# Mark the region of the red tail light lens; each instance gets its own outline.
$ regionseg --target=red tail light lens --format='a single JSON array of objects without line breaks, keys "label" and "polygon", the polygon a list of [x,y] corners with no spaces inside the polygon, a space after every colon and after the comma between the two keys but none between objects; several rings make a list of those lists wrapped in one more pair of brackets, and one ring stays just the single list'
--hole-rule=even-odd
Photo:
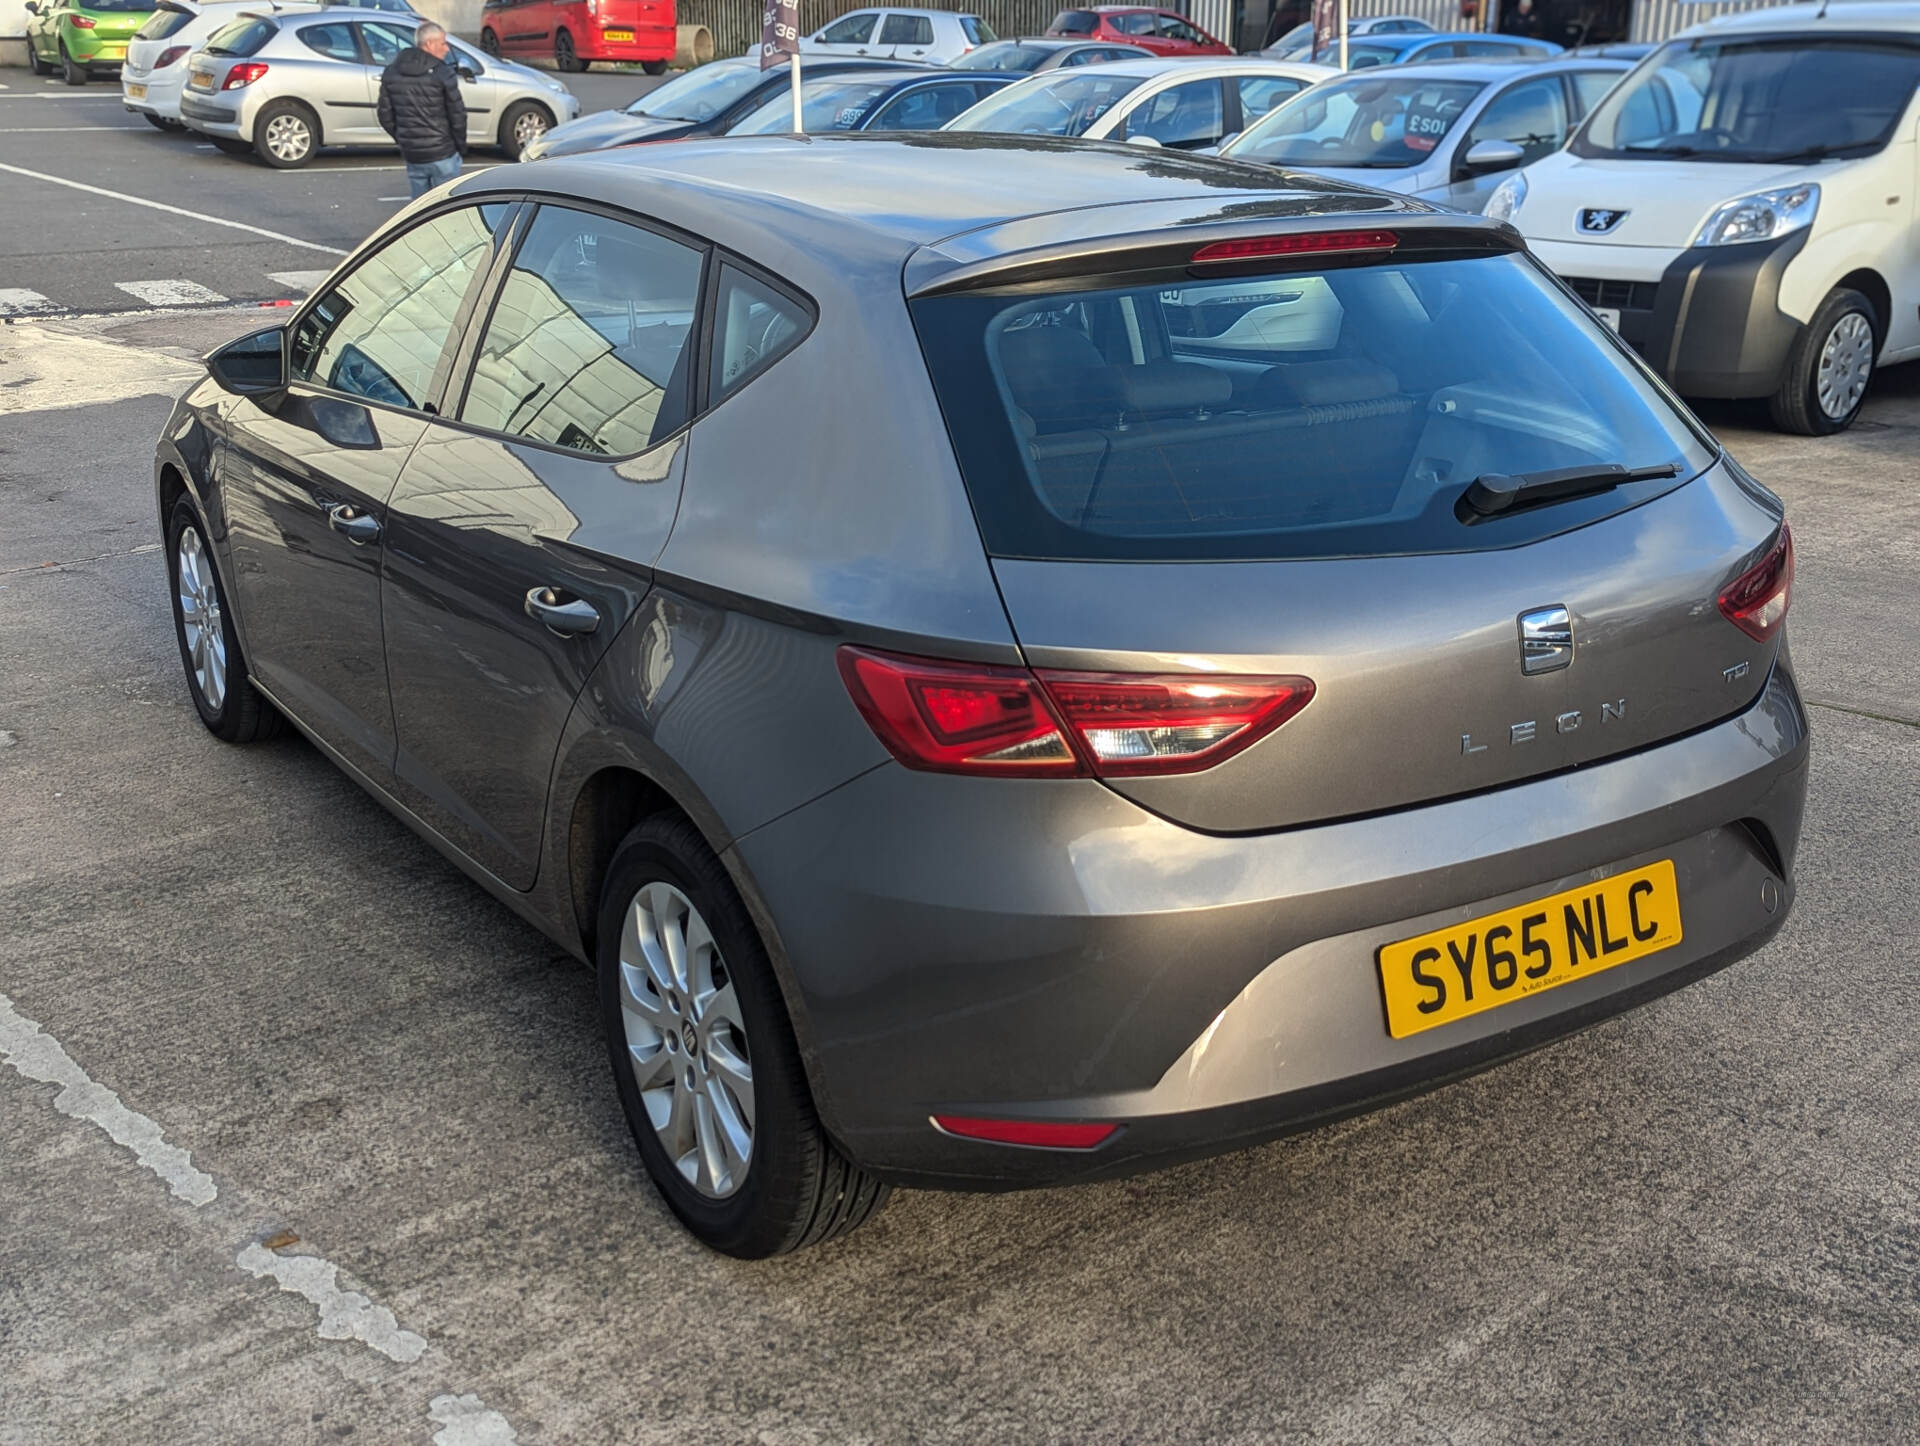
[{"label": "red tail light lens", "polygon": [[1282,725],[1310,702],[1315,685],[1304,677],[1107,674],[946,663],[847,647],[838,656],[844,681],[870,727],[901,763],[930,771],[1058,777],[1093,775],[1113,777],[1191,773],[1212,767]]},{"label": "red tail light lens", "polygon": [[1794,566],[1793,546],[1790,528],[1784,522],[1774,543],[1762,559],[1723,590],[1718,599],[1719,608],[1730,622],[1758,641],[1769,641],[1779,632],[1789,610]]},{"label": "red tail light lens", "polygon": [[1314,684],[1302,676],[1145,676],[1042,671],[1038,675],[1098,774],[1108,777],[1188,773],[1205,769],[1240,751],[1294,716],[1313,698]]},{"label": "red tail light lens", "polygon": [[153,69],[158,70],[166,68],[182,60],[189,52],[189,46],[175,46],[166,49],[158,57],[154,63]]},{"label": "red tail light lens", "polygon": [[1398,244],[1397,233],[1383,230],[1355,230],[1351,231],[1297,233],[1214,242],[1200,248],[1190,258],[1193,263],[1243,261],[1272,257],[1360,251],[1392,251]]},{"label": "red tail light lens", "polygon": [[858,708],[881,741],[908,767],[932,771],[1069,777],[1084,771],[1034,677],[1024,669],[975,665],[959,665],[889,655],[848,647],[839,652],[841,674]]},{"label": "red tail light lens", "polygon": [[936,1116],[931,1119],[936,1127],[948,1134],[997,1143],[1060,1149],[1092,1150],[1118,1132],[1119,1126],[1113,1123],[1065,1123],[985,1119],[968,1117]]},{"label": "red tail light lens", "polygon": [[69,22],[74,28],[91,30],[96,27],[96,23],[92,18],[81,15],[71,15],[67,17]]},{"label": "red tail light lens", "polygon": [[229,71],[221,88],[228,91],[242,88],[260,79],[268,73],[269,67],[266,63],[254,62],[245,62],[233,66]]}]

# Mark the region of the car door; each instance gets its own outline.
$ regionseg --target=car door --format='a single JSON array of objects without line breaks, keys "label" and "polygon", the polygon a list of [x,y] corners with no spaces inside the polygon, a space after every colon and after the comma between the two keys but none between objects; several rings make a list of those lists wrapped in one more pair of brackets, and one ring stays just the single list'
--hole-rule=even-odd
[{"label": "car door", "polygon": [[883,16],[876,45],[878,53],[905,61],[926,61],[934,47],[934,24],[930,16],[913,12],[889,12]]},{"label": "car door", "polygon": [[844,16],[823,28],[802,44],[807,53],[849,55],[863,55],[877,54],[873,44],[880,16],[878,11],[861,11]]},{"label": "car door", "polygon": [[382,640],[379,575],[387,501],[450,373],[452,344],[489,259],[493,238],[511,207],[492,205],[439,211],[392,238],[301,309],[287,329],[288,386],[275,392],[232,400],[215,469],[227,521],[227,541],[250,668],[266,689],[354,768],[379,781],[391,774],[394,740]]},{"label": "car door", "polygon": [[529,888],[537,870],[549,773],[563,726],[586,678],[643,598],[678,505],[693,394],[704,247],[592,209],[543,204],[521,227],[517,246],[454,369],[467,378],[462,399],[428,425],[389,502],[383,595],[385,650],[398,743],[394,788],[403,802],[481,865],[514,888]]},{"label": "car door", "polygon": [[985,94],[1000,87],[970,80],[946,80],[942,79],[915,85],[888,100],[861,129],[869,131],[925,131],[938,129],[970,108]]},{"label": "car door", "polygon": [[1192,150],[1216,144],[1225,133],[1225,82],[1216,76],[1170,85],[1136,102],[1107,134],[1116,139],[1149,138],[1165,147]]},{"label": "car door", "polygon": [[390,142],[377,120],[379,72],[367,63],[353,24],[342,19],[298,25],[293,37],[298,46],[299,78],[293,93],[315,109],[320,119],[321,133],[327,144],[356,145]]},{"label": "car door", "polygon": [[469,146],[491,147],[498,144],[498,130],[502,114],[513,86],[483,55],[456,41],[450,41],[449,61],[459,67],[462,99],[467,113]]},{"label": "car door", "polygon": [[1484,104],[1478,115],[1468,122],[1455,144],[1447,176],[1421,194],[1463,211],[1478,212],[1509,170],[1474,174],[1465,169],[1464,158],[1475,145],[1488,140],[1504,140],[1521,148],[1523,167],[1560,148],[1568,136],[1571,110],[1564,78],[1557,74],[1522,80],[1507,86]]}]

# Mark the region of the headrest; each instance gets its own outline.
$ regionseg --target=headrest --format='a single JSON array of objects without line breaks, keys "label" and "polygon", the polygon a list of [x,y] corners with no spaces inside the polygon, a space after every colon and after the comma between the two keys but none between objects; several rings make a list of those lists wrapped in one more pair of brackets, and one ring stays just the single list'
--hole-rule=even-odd
[{"label": "headrest", "polygon": [[1319,406],[1378,400],[1400,394],[1399,382],[1392,372],[1376,363],[1356,358],[1336,358],[1328,360],[1277,365],[1261,376],[1257,388],[1263,405]]},{"label": "headrest", "polygon": [[1137,415],[1160,415],[1184,413],[1222,405],[1232,398],[1232,381],[1225,373],[1205,365],[1167,360],[1156,360],[1140,366],[1126,366],[1115,369],[1126,412]]}]

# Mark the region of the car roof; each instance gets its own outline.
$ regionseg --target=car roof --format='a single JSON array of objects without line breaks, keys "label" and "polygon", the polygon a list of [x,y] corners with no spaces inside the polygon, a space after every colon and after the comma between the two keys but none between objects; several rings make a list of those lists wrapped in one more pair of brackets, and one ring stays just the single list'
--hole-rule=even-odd
[{"label": "car roof", "polygon": [[1801,3],[1777,6],[1762,11],[1722,16],[1681,32],[1675,39],[1687,39],[1732,33],[1867,31],[1887,32],[1920,31],[1920,5],[1906,0],[1836,0],[1830,4]]},{"label": "car roof", "polygon": [[1556,55],[1546,58],[1516,56],[1480,57],[1421,62],[1417,64],[1367,67],[1344,73],[1353,78],[1380,77],[1411,77],[1420,80],[1449,79],[1491,82],[1522,74],[1555,74],[1565,71],[1614,71],[1624,74],[1635,65],[1630,60],[1593,56]]},{"label": "car roof", "polygon": [[514,164],[489,168],[457,183],[461,196],[530,189],[620,205],[793,271],[796,284],[841,285],[834,276],[874,264],[896,265],[920,248],[1034,218],[1072,216],[1114,235],[1138,229],[1127,217],[1153,214],[1162,226],[1190,219],[1210,202],[1244,211],[1250,201],[1267,200],[1290,216],[1435,213],[1428,205],[1317,176],[1116,143],[964,132],[921,132],[898,135],[821,134],[748,136],[620,148],[542,159],[536,172]]},{"label": "car roof", "polygon": [[1324,72],[1326,79],[1339,74],[1338,67],[1301,60],[1277,60],[1257,55],[1247,56],[1222,56],[1193,59],[1174,57],[1151,57],[1129,58],[1087,67],[1075,72],[1153,79],[1174,72],[1204,77],[1226,74],[1260,74],[1291,75],[1300,72]]}]

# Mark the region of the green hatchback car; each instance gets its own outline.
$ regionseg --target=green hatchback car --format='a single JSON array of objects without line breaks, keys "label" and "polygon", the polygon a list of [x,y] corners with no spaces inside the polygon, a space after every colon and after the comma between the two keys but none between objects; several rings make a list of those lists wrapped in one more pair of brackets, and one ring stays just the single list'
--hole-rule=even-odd
[{"label": "green hatchback car", "polygon": [[34,74],[59,73],[68,85],[83,85],[94,69],[117,69],[123,62],[129,41],[155,11],[153,0],[26,0],[29,57]]}]

